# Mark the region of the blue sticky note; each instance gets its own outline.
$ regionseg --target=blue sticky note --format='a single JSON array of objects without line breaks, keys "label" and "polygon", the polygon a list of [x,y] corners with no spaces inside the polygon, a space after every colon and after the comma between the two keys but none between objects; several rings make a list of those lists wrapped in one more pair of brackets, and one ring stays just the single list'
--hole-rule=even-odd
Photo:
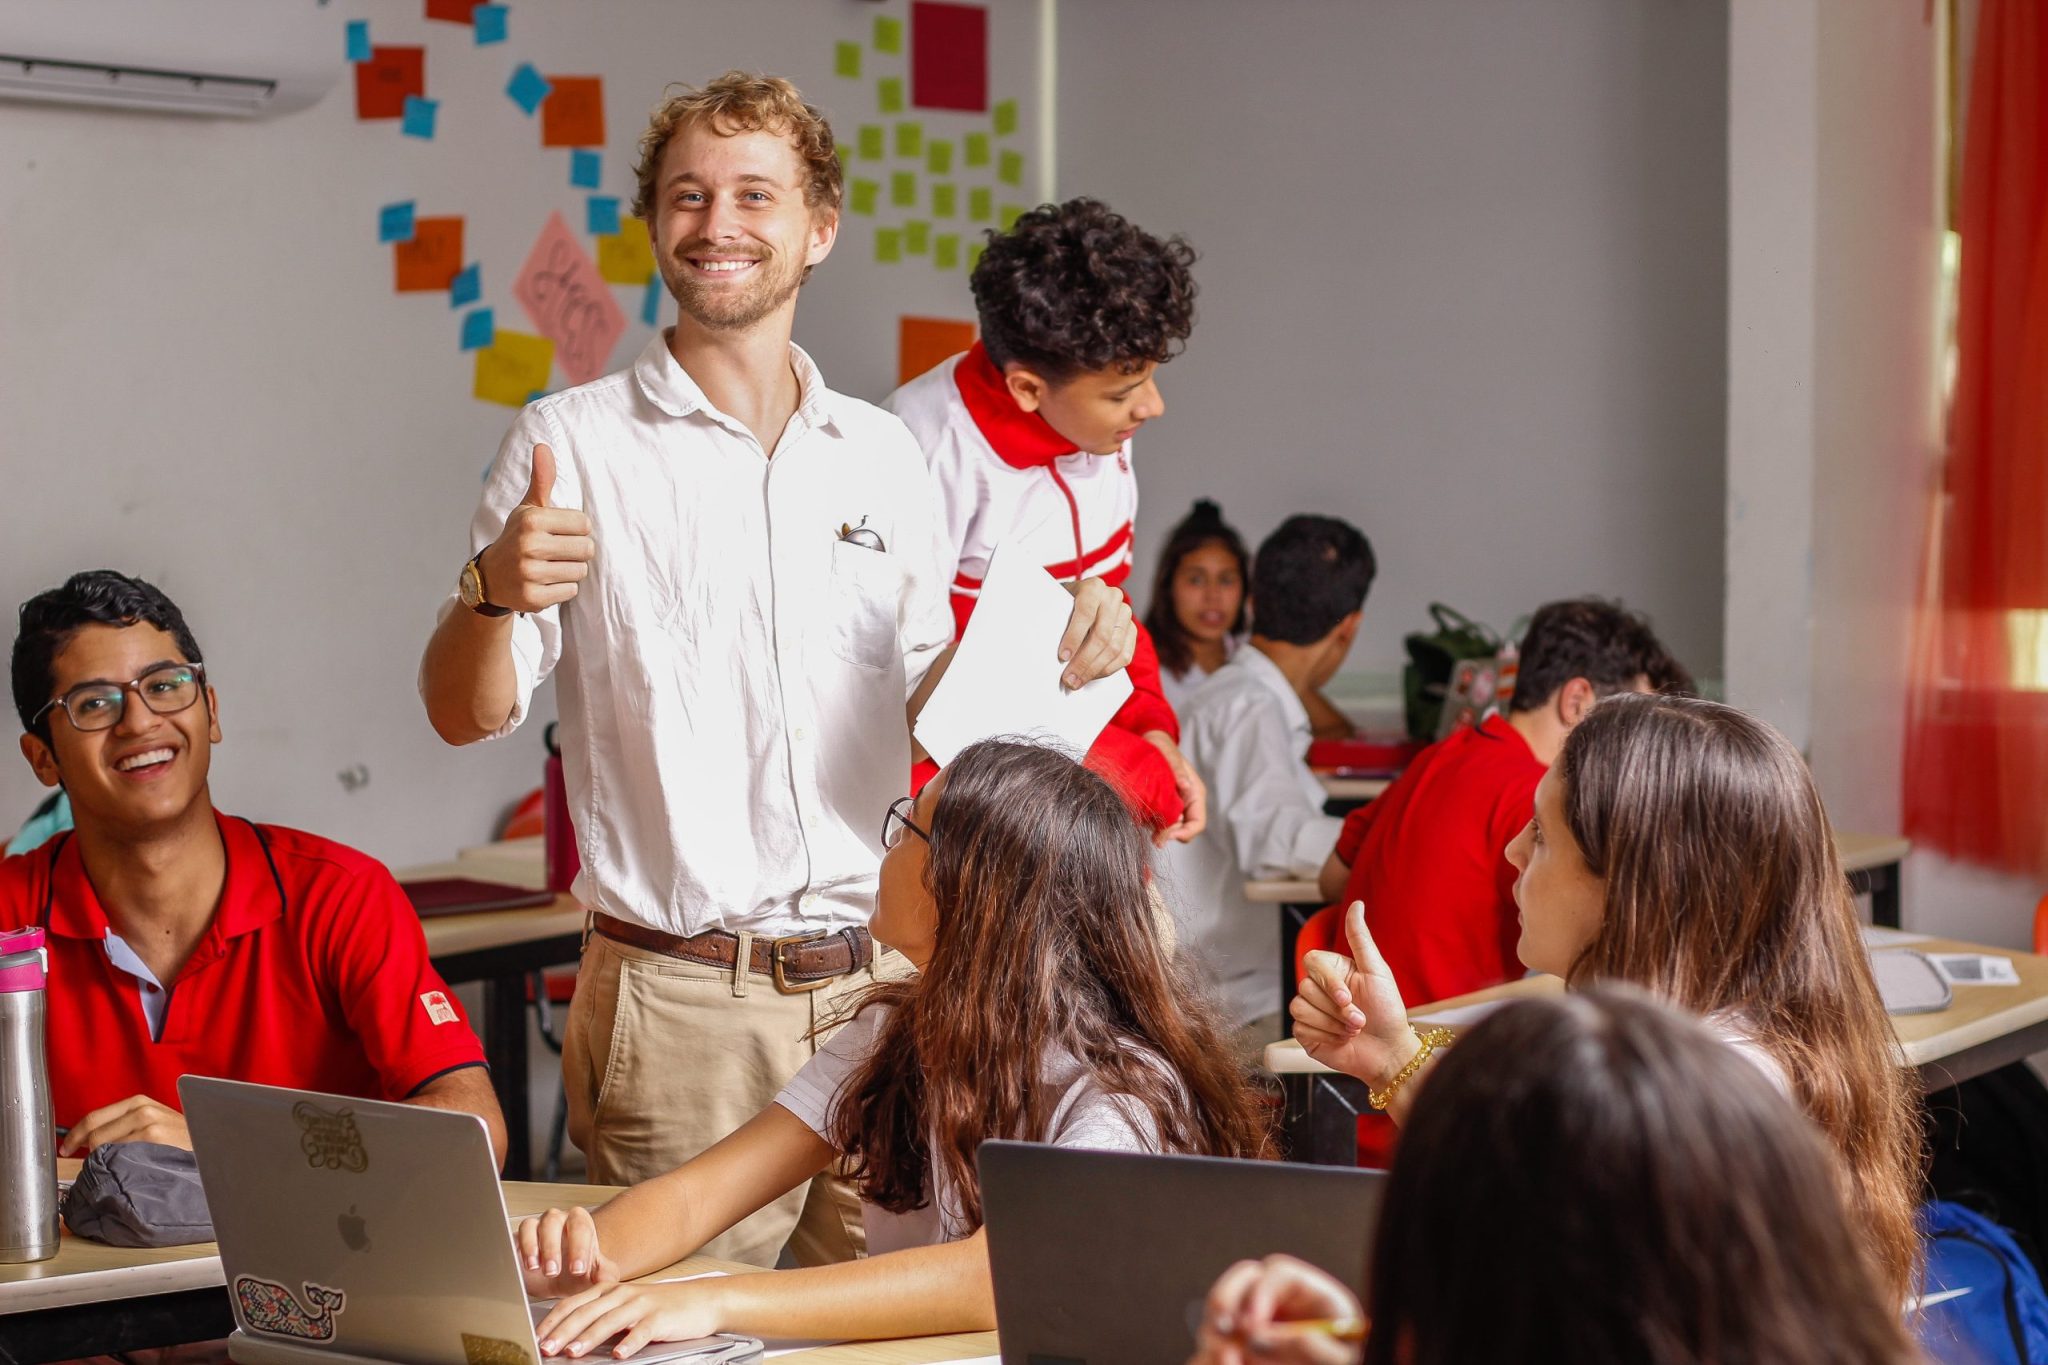
[{"label": "blue sticky note", "polygon": [[437,100],[408,95],[404,100],[401,128],[404,135],[430,140],[434,137],[437,118],[438,104]]},{"label": "blue sticky note", "polygon": [[590,196],[587,201],[587,229],[593,236],[616,236],[621,230],[620,207],[618,198],[609,196]]},{"label": "blue sticky note", "polygon": [[415,201],[404,201],[383,206],[379,212],[379,242],[390,243],[411,241],[415,235]]},{"label": "blue sticky note", "polygon": [[480,263],[472,263],[456,274],[451,282],[449,291],[451,307],[461,307],[474,302],[480,297]]},{"label": "blue sticky note", "polygon": [[486,348],[493,344],[495,337],[493,309],[487,307],[474,310],[464,318],[461,333],[461,349],[466,351]]},{"label": "blue sticky note", "polygon": [[515,71],[506,88],[506,93],[530,118],[552,90],[551,84],[529,63],[523,63]]},{"label": "blue sticky note", "polygon": [[581,149],[571,151],[570,182],[573,187],[595,189],[600,187],[602,158],[598,152]]},{"label": "blue sticky note", "polygon": [[507,35],[507,7],[502,4],[480,4],[471,11],[475,45],[481,46],[503,42]]},{"label": "blue sticky note", "polygon": [[641,312],[641,320],[643,324],[652,327],[659,325],[659,310],[664,291],[664,284],[658,273],[649,280],[645,291]]},{"label": "blue sticky note", "polygon": [[352,63],[360,63],[370,60],[372,55],[368,20],[357,20],[349,22],[346,26],[346,52],[347,60]]},{"label": "blue sticky note", "polygon": [[541,400],[548,396],[548,391],[544,390],[533,390],[528,394],[527,403],[530,404]]}]

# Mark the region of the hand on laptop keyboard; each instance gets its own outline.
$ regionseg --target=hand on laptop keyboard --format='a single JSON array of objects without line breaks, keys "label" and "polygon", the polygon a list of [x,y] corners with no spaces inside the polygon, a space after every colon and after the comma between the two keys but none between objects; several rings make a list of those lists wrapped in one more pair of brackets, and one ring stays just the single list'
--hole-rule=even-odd
[{"label": "hand on laptop keyboard", "polygon": [[620,1283],[586,1291],[558,1302],[535,1330],[542,1353],[575,1357],[588,1355],[616,1334],[624,1334],[604,1352],[619,1359],[630,1356],[652,1342],[684,1341],[713,1335],[721,1330],[722,1296],[732,1284],[731,1277],[721,1276],[666,1283]]},{"label": "hand on laptop keyboard", "polygon": [[515,1247],[527,1291],[531,1298],[563,1298],[619,1280],[618,1266],[600,1250],[596,1226],[588,1210],[578,1207],[566,1210],[552,1209],[539,1216],[521,1219],[514,1232]]}]

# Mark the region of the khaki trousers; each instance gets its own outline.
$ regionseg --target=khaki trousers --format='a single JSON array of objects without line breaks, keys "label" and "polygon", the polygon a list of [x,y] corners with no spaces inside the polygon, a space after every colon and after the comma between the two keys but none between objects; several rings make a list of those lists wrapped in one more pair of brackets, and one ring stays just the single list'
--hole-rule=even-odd
[{"label": "khaki trousers", "polygon": [[[879,948],[876,962],[815,991],[784,995],[769,976],[694,964],[591,933],[586,942],[564,1035],[563,1068],[568,1132],[587,1159],[593,1183],[634,1184],[667,1172],[716,1143],[771,1104],[782,1086],[817,1050],[806,1035],[852,993],[910,972],[902,956]],[[801,1265],[851,1260],[864,1253],[865,1239],[858,1198],[842,1180],[821,1177],[785,1195],[702,1248],[709,1255],[772,1268],[785,1245]]]}]

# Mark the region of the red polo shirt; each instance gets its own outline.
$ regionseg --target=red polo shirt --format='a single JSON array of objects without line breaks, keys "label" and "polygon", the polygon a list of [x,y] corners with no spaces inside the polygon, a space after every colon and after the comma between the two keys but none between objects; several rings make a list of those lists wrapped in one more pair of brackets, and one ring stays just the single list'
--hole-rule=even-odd
[{"label": "red polo shirt", "polygon": [[366,855],[313,835],[216,814],[226,853],[226,877],[219,908],[191,956],[169,983],[162,1039],[152,1039],[137,978],[112,965],[104,941],[110,921],[84,871],[75,837],[0,862],[0,930],[34,926],[49,913],[48,1047],[55,1121],[69,1127],[95,1109],[139,1093],[177,1109],[177,1077],[187,1073],[381,1099],[403,1099],[443,1072],[483,1063],[483,1051],[461,1008],[431,964],[418,918],[388,870]]}]

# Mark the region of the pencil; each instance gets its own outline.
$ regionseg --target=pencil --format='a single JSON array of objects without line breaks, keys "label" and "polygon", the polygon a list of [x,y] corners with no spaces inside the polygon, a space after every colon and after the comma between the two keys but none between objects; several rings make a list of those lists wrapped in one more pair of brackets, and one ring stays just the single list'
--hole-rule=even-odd
[{"label": "pencil", "polygon": [[1280,1321],[1269,1324],[1266,1331],[1270,1333],[1309,1335],[1314,1334],[1326,1335],[1336,1340],[1356,1343],[1366,1339],[1369,1323],[1362,1317],[1333,1318]]}]

